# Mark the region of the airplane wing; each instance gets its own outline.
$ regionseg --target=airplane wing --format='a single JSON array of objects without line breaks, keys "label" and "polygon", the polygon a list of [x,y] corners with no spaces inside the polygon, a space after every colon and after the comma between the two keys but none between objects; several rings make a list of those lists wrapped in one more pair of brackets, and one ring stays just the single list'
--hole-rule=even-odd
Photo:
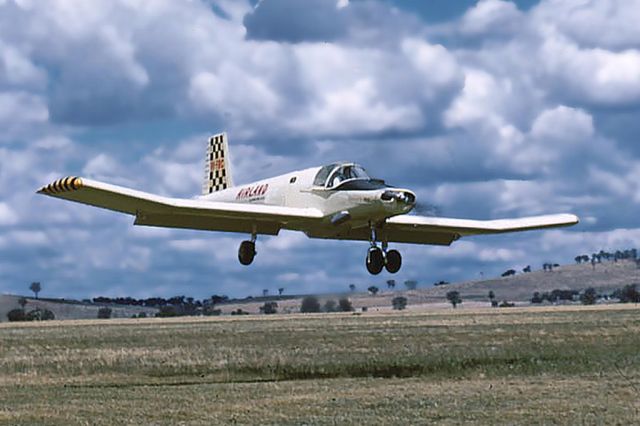
[{"label": "airplane wing", "polygon": [[[486,220],[473,220],[407,215],[400,215],[389,218],[381,229],[377,231],[378,241],[435,245],[449,245],[463,236],[468,236],[484,234],[494,234],[550,228],[574,225],[579,221],[576,215],[569,214],[529,217],[514,219]],[[358,228],[344,228],[331,232],[313,229],[306,232],[309,237],[314,238],[352,240],[368,241],[370,237],[370,230],[366,227]]]},{"label": "airplane wing", "polygon": [[383,229],[390,242],[444,245],[449,245],[454,241],[464,236],[505,233],[576,225],[579,221],[577,216],[570,214],[551,215],[528,217],[513,219],[483,220],[471,220],[408,215],[396,216],[388,219]]},{"label": "airplane wing", "polygon": [[311,208],[295,208],[198,200],[170,198],[78,177],[67,177],[56,181],[39,189],[38,193],[94,206],[135,216],[135,224],[139,225],[249,233],[255,232],[260,234],[277,235],[280,229],[296,227],[310,220],[323,218],[319,210]]}]

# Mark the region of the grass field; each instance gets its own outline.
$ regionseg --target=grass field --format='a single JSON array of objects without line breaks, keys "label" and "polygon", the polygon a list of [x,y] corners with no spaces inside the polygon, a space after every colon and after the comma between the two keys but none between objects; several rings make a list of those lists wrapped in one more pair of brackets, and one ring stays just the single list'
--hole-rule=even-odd
[{"label": "grass field", "polygon": [[507,424],[634,424],[640,423],[640,309],[633,306],[612,305],[586,308],[570,307],[448,311],[396,314],[335,314],[207,318],[81,321],[0,325],[0,423],[13,424],[221,424],[352,424],[502,423]]}]

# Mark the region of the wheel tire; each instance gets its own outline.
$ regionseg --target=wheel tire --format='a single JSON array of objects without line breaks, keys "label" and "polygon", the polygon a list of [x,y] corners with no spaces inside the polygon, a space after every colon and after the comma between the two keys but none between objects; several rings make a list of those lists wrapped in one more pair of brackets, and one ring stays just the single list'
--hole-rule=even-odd
[{"label": "wheel tire", "polygon": [[376,247],[373,247],[368,250],[366,261],[366,266],[369,273],[373,275],[377,275],[381,272],[384,267],[385,262],[384,259],[384,255],[381,249]]},{"label": "wheel tire", "polygon": [[385,266],[388,272],[393,274],[396,273],[400,270],[402,263],[402,258],[400,253],[396,250],[389,250],[386,254],[386,262]]},{"label": "wheel tire", "polygon": [[243,241],[240,246],[238,253],[238,258],[241,264],[247,266],[245,265],[250,265],[253,261],[256,253],[255,248],[255,243],[251,241]]}]

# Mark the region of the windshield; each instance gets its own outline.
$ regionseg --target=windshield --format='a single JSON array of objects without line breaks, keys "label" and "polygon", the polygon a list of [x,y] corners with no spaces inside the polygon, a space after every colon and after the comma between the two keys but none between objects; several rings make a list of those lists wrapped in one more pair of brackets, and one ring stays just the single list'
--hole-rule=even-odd
[{"label": "windshield", "polygon": [[339,165],[338,163],[334,163],[325,166],[320,169],[316,176],[314,180],[314,185],[317,186],[325,186],[328,177],[332,170],[333,171]]},{"label": "windshield", "polygon": [[345,165],[336,169],[331,175],[327,183],[327,188],[335,188],[343,182],[350,180],[368,180],[370,179],[365,170],[361,167],[357,165]]}]

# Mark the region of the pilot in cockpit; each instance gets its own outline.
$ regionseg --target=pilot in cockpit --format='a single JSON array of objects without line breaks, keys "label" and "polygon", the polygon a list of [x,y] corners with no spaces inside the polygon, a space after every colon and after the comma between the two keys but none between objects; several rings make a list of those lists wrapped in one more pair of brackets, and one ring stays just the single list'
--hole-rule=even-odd
[{"label": "pilot in cockpit", "polygon": [[339,169],[334,175],[333,179],[332,179],[330,187],[337,187],[342,181],[346,180],[346,176],[343,173],[344,169]]}]

